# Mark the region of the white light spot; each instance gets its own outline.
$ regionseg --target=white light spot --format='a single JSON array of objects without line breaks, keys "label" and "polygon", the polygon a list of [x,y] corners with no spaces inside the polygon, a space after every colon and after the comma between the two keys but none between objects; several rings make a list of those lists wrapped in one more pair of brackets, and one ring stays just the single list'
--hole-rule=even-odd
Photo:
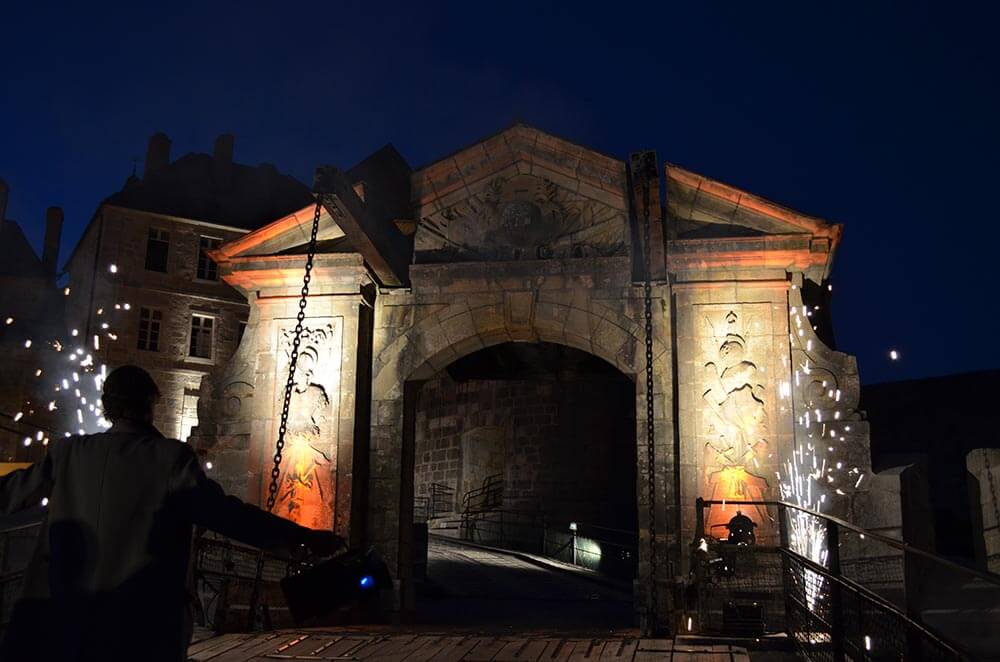
[{"label": "white light spot", "polygon": [[41,505],[42,507],[46,507],[48,505],[49,501],[48,497],[43,497],[41,501]]},{"label": "white light spot", "polygon": [[889,351],[889,356],[891,360],[895,361],[899,359],[899,354],[897,350],[894,349]]},{"label": "white light spot", "polygon": [[109,265],[109,272],[113,274],[117,273],[118,269],[117,265],[113,263]]},{"label": "white light spot", "polygon": [[30,348],[32,345],[32,341],[29,339],[24,342],[24,347],[26,348]]},{"label": "white light spot", "polygon": [[205,463],[205,465],[206,469],[211,470],[213,467],[213,463],[210,461],[209,461]]}]

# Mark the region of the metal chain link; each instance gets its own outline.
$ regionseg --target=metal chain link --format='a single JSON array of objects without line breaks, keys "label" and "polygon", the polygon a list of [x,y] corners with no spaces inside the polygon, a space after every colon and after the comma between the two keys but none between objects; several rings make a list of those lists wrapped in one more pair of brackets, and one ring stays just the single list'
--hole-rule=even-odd
[{"label": "metal chain link", "polygon": [[659,602],[657,581],[656,518],[655,447],[653,350],[653,338],[651,268],[650,188],[644,160],[640,179],[642,190],[644,225],[644,296],[646,375],[647,473],[648,507],[648,527],[650,539],[650,615],[651,627],[655,631],[658,621]]},{"label": "metal chain link", "polygon": [[[293,337],[289,365],[289,371],[285,388],[271,476],[266,503],[267,511],[272,512],[275,504],[279,485],[280,470],[292,395],[294,388],[294,380],[302,334],[312,269],[315,257],[319,223],[322,212],[322,203],[317,200],[307,252],[306,262]],[[268,627],[267,608],[259,604],[265,557],[265,553],[262,549],[258,554],[255,576],[249,604],[249,616],[251,629],[260,630]]]},{"label": "metal chain link", "polygon": [[322,203],[317,200],[308,248],[301,292],[291,348],[287,381],[285,387],[277,439],[276,443],[268,495],[266,503],[268,512],[273,511],[279,486],[280,469],[288,422],[291,401],[295,383],[294,379],[300,347],[312,269],[315,256],[318,232],[322,209]]}]

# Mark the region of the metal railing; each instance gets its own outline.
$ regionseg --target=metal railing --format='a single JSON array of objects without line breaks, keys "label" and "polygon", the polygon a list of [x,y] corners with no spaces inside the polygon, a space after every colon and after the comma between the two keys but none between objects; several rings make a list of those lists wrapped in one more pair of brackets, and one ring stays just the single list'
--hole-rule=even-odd
[{"label": "metal railing", "polygon": [[[698,565],[699,554],[694,554],[692,575],[699,594],[699,617],[703,630],[718,624],[718,606],[746,605],[753,592],[740,592],[747,585],[760,589],[759,594],[781,595],[782,613],[769,615],[768,620],[788,633],[802,656],[809,660],[967,660],[984,654],[971,639],[967,614],[948,630],[948,586],[956,586],[958,599],[966,601],[978,589],[988,600],[1000,597],[1000,576],[963,566],[891,537],[862,529],[841,519],[788,503],[773,501],[713,501],[698,499],[695,549],[701,548],[702,565]],[[714,539],[705,528],[705,510],[712,507],[763,507],[776,514],[778,537],[773,543],[747,546]],[[881,568],[899,568],[885,577],[863,572],[871,558]],[[716,613],[702,603],[706,595],[715,599]],[[928,622],[932,614],[937,620],[933,626]],[[704,567],[706,559],[715,569]],[[731,581],[744,583],[734,588]]]},{"label": "metal railing", "polygon": [[455,502],[454,497],[455,489],[447,485],[439,483],[430,483],[427,496],[414,496],[414,511],[413,522],[418,523],[423,523],[446,516],[454,512]]},{"label": "metal railing", "polygon": [[429,506],[429,519],[435,519],[450,513],[454,512],[455,500],[455,489],[445,484],[437,483],[431,483],[430,487]]},{"label": "metal railing", "polygon": [[258,604],[253,603],[257,564],[261,549],[238,543],[213,532],[205,532],[196,536],[194,542],[193,572],[195,596],[195,616],[198,624],[219,632],[230,631],[243,631],[257,627],[269,628],[292,625],[279,582],[299,565],[280,557],[265,553],[261,589],[257,596]]}]

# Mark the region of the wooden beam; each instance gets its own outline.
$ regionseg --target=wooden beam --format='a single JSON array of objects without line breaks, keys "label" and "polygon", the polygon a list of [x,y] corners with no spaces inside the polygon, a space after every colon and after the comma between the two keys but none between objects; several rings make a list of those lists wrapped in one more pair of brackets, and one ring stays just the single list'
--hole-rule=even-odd
[{"label": "wooden beam", "polygon": [[314,188],[317,197],[343,231],[354,249],[360,253],[380,283],[386,286],[406,286],[409,282],[408,268],[412,257],[412,237],[405,236],[394,224],[395,218],[404,218],[408,215],[409,185],[409,169],[399,167],[371,168],[364,179],[366,200],[362,201],[356,193],[356,182],[337,167],[325,166],[317,169]]}]

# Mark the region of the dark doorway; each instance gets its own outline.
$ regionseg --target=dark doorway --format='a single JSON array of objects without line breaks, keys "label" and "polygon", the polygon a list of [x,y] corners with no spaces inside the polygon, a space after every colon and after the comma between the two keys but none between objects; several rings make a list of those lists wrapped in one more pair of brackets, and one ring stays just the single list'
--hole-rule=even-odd
[{"label": "dark doorway", "polygon": [[[579,350],[551,343],[503,343],[461,358],[409,393],[414,400],[412,417],[415,574],[417,581],[417,620],[460,625],[509,625],[587,629],[627,628],[633,624],[632,585],[637,565],[635,383],[607,362]],[[429,533],[426,558],[422,546],[424,525]]]}]

